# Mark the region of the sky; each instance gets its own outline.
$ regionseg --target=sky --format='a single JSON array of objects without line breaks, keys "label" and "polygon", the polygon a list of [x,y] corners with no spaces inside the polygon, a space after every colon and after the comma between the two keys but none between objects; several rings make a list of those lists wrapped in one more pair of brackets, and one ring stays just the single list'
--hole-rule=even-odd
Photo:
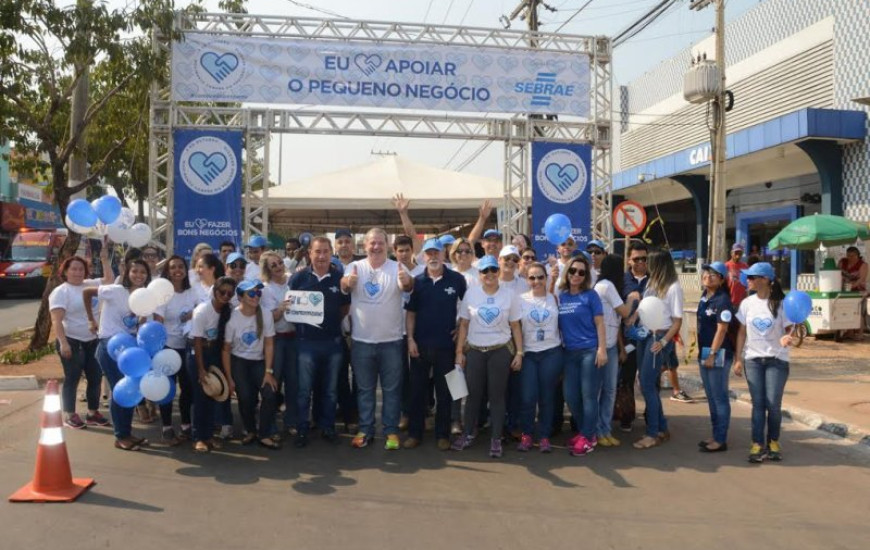
[{"label": "sky", "polygon": [[[483,143],[452,140],[401,138],[285,135],[281,140],[275,135],[271,151],[271,180],[285,184],[312,176],[377,160],[377,153],[393,153],[439,168],[455,169],[464,164],[463,171],[503,180],[503,144],[492,143],[476,156]],[[500,27],[499,16],[509,14],[521,1],[515,0],[248,0],[248,10],[252,14],[329,18],[334,14],[352,19],[457,25],[480,27]],[[626,84],[683,49],[709,36],[713,27],[714,11],[712,7],[698,11],[690,11],[688,0],[681,0],[670,11],[639,35],[616,49],[614,55],[614,95],[620,84]],[[657,4],[660,0],[593,0],[580,13],[576,13],[588,0],[548,0],[556,12],[540,9],[540,30],[583,35],[615,35]],[[732,21],[763,0],[726,0],[726,19]],[[108,0],[111,7],[123,7],[133,0]],[[206,6],[217,11],[218,0],[206,0]],[[527,22],[516,19],[511,28],[525,28]],[[184,0],[176,0],[177,5],[184,5]]]}]

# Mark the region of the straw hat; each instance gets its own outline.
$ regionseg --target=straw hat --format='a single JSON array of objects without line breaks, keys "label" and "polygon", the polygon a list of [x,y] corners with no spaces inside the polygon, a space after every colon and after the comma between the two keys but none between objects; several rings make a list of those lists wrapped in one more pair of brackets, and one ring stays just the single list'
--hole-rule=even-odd
[{"label": "straw hat", "polygon": [[218,402],[225,402],[229,396],[229,386],[223,372],[215,366],[210,365],[202,382],[202,387],[205,394]]}]

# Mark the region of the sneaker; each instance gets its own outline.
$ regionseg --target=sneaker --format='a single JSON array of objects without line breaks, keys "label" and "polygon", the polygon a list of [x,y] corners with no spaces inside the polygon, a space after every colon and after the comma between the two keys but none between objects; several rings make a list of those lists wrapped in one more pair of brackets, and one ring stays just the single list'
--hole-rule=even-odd
[{"label": "sneaker", "polygon": [[632,423],[628,422],[629,423],[621,423],[620,425],[620,429],[622,432],[629,433],[632,431]]},{"label": "sneaker", "polygon": [[587,440],[589,444],[593,447],[596,447],[598,444],[598,440],[597,436],[592,436],[592,438]]},{"label": "sneaker", "polygon": [[437,447],[439,451],[446,451],[450,449],[451,445],[450,446],[450,441],[446,438],[441,438],[437,440]]},{"label": "sneaker", "polygon": [[527,452],[531,449],[533,444],[532,437],[527,434],[521,434],[520,441],[517,446],[517,451],[523,452]]},{"label": "sneaker", "polygon": [[363,448],[368,446],[370,438],[364,432],[359,432],[352,440],[351,445],[355,448]]},{"label": "sneaker", "polygon": [[678,402],[687,403],[693,403],[696,401],[690,397],[685,391],[681,390],[671,395],[670,400]]},{"label": "sneaker", "polygon": [[582,436],[580,436],[575,442],[571,448],[570,452],[571,456],[583,456],[592,452],[594,449],[589,440]]},{"label": "sneaker", "polygon": [[420,445],[420,440],[413,437],[409,437],[403,442],[402,447],[406,449],[414,449]]},{"label": "sneaker", "polygon": [[192,427],[190,426],[184,427],[186,426],[182,425],[179,434],[179,438],[183,440],[192,440]]},{"label": "sneaker", "polygon": [[391,434],[387,436],[385,444],[385,450],[399,450],[401,442],[397,434]]},{"label": "sneaker", "polygon": [[606,436],[611,446],[616,447],[620,446],[621,444],[620,440],[616,439],[612,434],[610,434]]},{"label": "sneaker", "polygon": [[602,435],[596,439],[598,440],[598,444],[604,447],[609,447],[614,446],[610,443],[608,435]]},{"label": "sneaker", "polygon": [[454,421],[451,425],[451,435],[461,435],[462,433],[462,426],[460,422],[456,421]]},{"label": "sneaker", "polygon": [[88,414],[86,416],[86,423],[91,426],[107,426],[111,423],[98,411],[93,414],[94,415]]},{"label": "sneaker", "polygon": [[233,438],[233,426],[229,425],[222,425],[218,437],[223,440],[228,440]]},{"label": "sneaker", "polygon": [[751,463],[762,463],[766,455],[764,450],[761,445],[757,443],[753,443],[750,450],[750,453],[747,460]]},{"label": "sneaker", "polygon": [[305,448],[308,444],[308,438],[307,434],[297,433],[294,439],[294,446],[297,448]]},{"label": "sneaker", "polygon": [[500,438],[491,439],[491,445],[489,453],[489,456],[493,458],[501,458],[503,454],[502,442]]},{"label": "sneaker", "polygon": [[64,423],[67,426],[74,429],[83,429],[87,428],[87,424],[83,421],[77,413],[73,413],[67,417]]},{"label": "sneaker", "polygon": [[771,440],[768,445],[767,458],[772,461],[782,461],[781,447],[777,440]]},{"label": "sneaker", "polygon": [[452,444],[450,448],[455,451],[461,451],[471,446],[473,439],[467,435],[461,434],[454,439]]},{"label": "sneaker", "polygon": [[549,438],[541,438],[539,441],[539,448],[541,453],[546,453],[548,454],[552,452],[552,446]]}]

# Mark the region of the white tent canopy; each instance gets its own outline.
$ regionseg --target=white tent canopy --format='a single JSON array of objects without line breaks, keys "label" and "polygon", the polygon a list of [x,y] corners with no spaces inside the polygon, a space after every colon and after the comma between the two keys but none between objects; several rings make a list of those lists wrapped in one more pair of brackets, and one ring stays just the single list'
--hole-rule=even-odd
[{"label": "white tent canopy", "polygon": [[398,192],[411,201],[411,217],[419,231],[438,232],[458,225],[475,222],[480,203],[487,199],[499,202],[503,196],[503,183],[496,179],[435,168],[392,155],[361,165],[270,188],[268,198],[270,226],[280,232],[284,230],[333,230],[338,227],[350,227],[356,230],[364,230],[372,226],[399,228],[400,222],[391,200]]}]

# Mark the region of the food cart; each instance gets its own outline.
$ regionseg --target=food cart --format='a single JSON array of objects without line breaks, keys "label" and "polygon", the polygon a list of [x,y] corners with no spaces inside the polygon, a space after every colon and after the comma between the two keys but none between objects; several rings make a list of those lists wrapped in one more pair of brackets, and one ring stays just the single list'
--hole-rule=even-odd
[{"label": "food cart", "polygon": [[810,291],[808,293],[812,300],[812,309],[807,320],[808,334],[813,335],[831,333],[835,333],[838,340],[844,331],[861,329],[861,316],[863,295],[859,292],[826,292]]}]

